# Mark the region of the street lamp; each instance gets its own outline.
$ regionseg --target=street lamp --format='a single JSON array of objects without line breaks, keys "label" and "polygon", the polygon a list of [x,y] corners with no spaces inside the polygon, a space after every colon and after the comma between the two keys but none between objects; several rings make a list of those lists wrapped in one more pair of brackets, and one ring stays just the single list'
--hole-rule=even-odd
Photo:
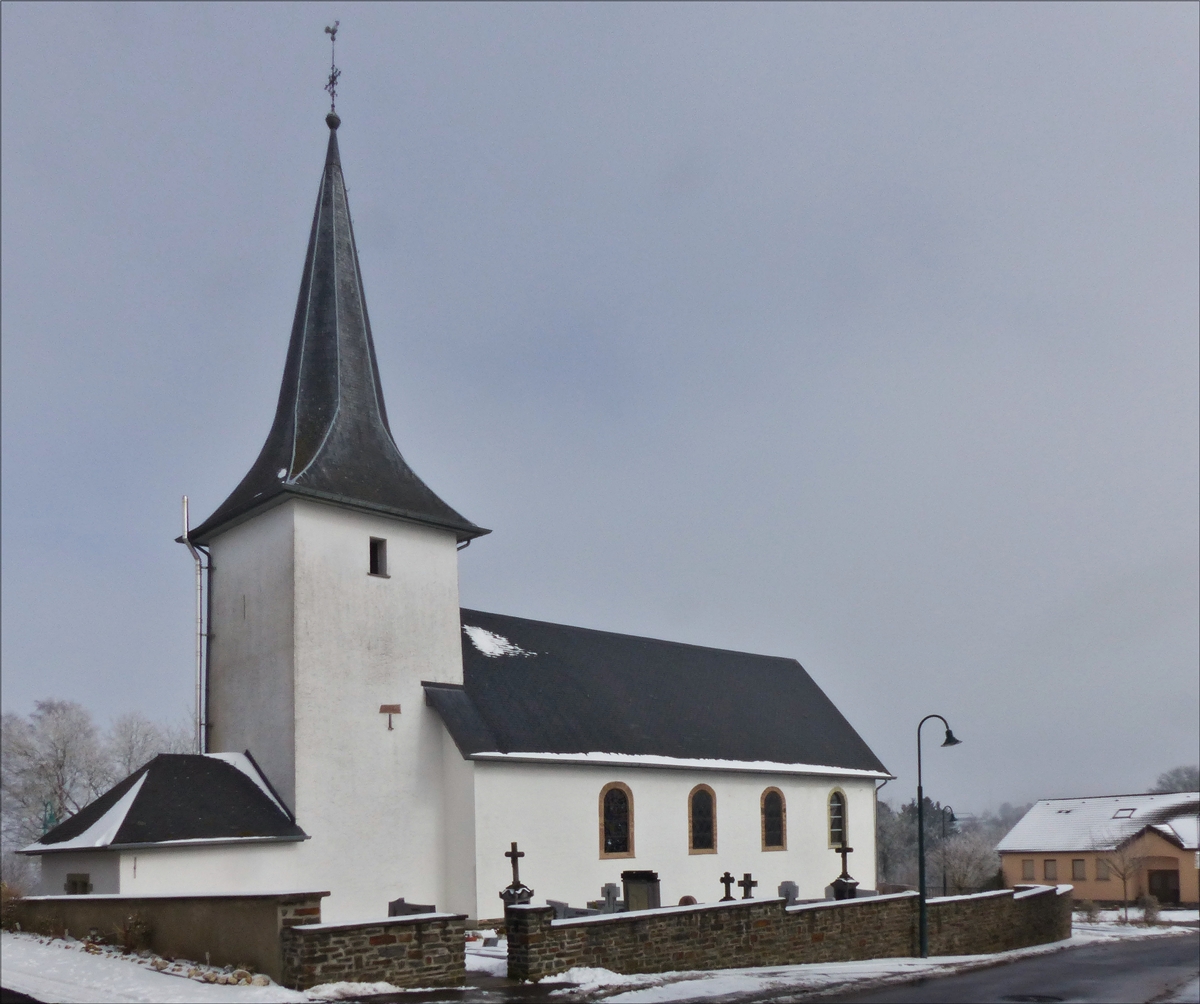
[{"label": "street lamp", "polygon": [[943,897],[948,896],[947,887],[947,878],[945,844],[946,836],[946,812],[949,811],[949,820],[952,824],[957,821],[952,806],[941,806],[941,836],[942,842],[941,846],[942,866],[942,893]]},{"label": "street lamp", "polygon": [[954,736],[946,720],[941,715],[931,714],[922,719],[918,726],[917,734],[918,780],[917,796],[918,816],[919,900],[919,935],[920,957],[928,958],[928,939],[926,893],[926,866],[925,855],[921,741],[921,728],[930,718],[936,718],[942,722],[945,727],[945,738],[941,746],[946,747],[958,745],[961,741]]}]

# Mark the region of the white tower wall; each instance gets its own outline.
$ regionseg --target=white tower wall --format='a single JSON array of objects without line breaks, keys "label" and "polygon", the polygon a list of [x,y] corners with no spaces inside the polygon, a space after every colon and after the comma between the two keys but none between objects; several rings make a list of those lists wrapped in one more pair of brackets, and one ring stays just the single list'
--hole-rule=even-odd
[{"label": "white tower wall", "polygon": [[[444,730],[435,711],[425,706],[421,681],[463,682],[455,533],[295,498],[213,541],[214,582],[212,683],[213,751],[250,749],[297,814],[298,823],[313,838],[299,847],[305,886],[331,890],[322,914],[330,922],[386,916],[387,901],[397,898],[473,913],[473,850],[446,830],[474,823],[458,818],[471,809],[469,771],[448,761]],[[387,577],[368,574],[370,538],[387,541]],[[246,619],[241,619],[241,595],[259,588],[262,622],[258,622],[248,598]],[[380,705],[402,705],[390,731]],[[290,639],[278,645],[278,630],[290,616]],[[293,750],[289,778],[287,746]]]}]

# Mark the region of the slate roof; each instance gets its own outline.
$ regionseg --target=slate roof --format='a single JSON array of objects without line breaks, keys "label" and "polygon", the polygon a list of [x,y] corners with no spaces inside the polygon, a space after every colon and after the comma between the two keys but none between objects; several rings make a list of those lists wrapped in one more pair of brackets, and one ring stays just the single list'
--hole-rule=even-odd
[{"label": "slate roof", "polygon": [[437,709],[464,757],[488,753],[569,754],[601,753],[692,760],[811,765],[888,775],[887,769],[796,660],[722,650],[462,609],[464,685],[425,683],[427,701]]},{"label": "slate roof", "polygon": [[299,841],[307,838],[249,754],[161,754],[23,850],[27,854],[90,849],[108,849],[178,841],[199,842],[258,840]]},{"label": "slate roof", "polygon": [[1200,792],[1152,793],[1041,800],[1037,802],[998,844],[997,851],[1030,853],[1095,850],[1112,850],[1150,825],[1181,846],[1195,848],[1196,817],[1200,809]]},{"label": "slate roof", "polygon": [[218,509],[189,535],[200,544],[265,507],[291,496],[307,497],[372,512],[377,512],[453,531],[460,542],[490,532],[470,522],[435,495],[408,466],[396,445],[387,419],[337,143],[338,116],[329,115],[330,135],[275,419],[259,456],[245,477]]}]

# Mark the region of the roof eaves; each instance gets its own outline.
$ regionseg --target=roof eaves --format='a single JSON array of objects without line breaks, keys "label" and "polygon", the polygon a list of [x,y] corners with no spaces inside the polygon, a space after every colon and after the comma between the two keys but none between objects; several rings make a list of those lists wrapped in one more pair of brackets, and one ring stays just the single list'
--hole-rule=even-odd
[{"label": "roof eaves", "polygon": [[[292,484],[281,484],[275,492],[259,501],[246,504],[214,524],[211,518],[190,532],[189,539],[196,544],[208,544],[213,538],[286,501],[292,496],[376,515],[383,515],[430,527],[454,532],[459,543],[491,533],[490,529],[480,527],[467,521],[459,522],[442,520],[417,512],[382,505]],[[175,542],[184,543],[183,537],[178,537]]]}]

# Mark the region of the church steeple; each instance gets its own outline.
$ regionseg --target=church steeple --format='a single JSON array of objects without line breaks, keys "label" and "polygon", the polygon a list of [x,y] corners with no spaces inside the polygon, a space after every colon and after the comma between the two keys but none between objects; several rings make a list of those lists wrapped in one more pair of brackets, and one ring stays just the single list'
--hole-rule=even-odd
[{"label": "church steeple", "polygon": [[197,544],[288,495],[307,497],[366,511],[375,512],[453,531],[460,543],[489,532],[465,519],[430,490],[408,466],[396,445],[387,420],[338,149],[339,118],[333,110],[325,119],[331,131],[274,423],[256,462],[224,503],[190,535]]}]

